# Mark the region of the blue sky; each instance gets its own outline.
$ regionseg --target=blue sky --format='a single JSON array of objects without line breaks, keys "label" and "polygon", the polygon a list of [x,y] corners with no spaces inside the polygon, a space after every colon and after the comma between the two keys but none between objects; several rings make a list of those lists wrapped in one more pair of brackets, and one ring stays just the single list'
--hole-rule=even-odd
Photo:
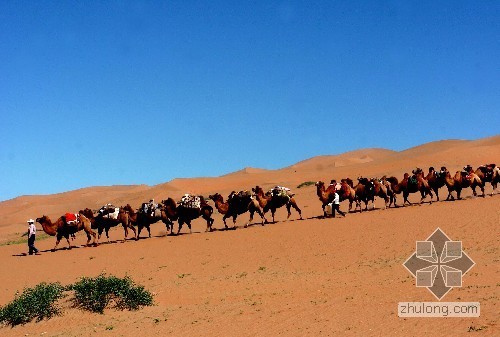
[{"label": "blue sky", "polygon": [[475,139],[498,134],[500,122],[500,1],[101,1],[5,1],[0,1],[0,201],[26,194],[50,194],[89,186],[124,184],[159,184],[177,177],[219,176],[248,166],[277,169],[317,155],[334,154],[365,147],[381,147],[399,150],[430,141],[453,138]]}]

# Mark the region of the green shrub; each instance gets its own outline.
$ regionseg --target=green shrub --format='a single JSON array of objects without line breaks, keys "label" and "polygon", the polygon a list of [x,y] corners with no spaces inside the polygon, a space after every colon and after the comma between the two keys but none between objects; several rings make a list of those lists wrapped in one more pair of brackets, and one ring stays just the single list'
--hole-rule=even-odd
[{"label": "green shrub", "polygon": [[0,309],[0,323],[4,324],[8,324],[12,326],[28,323],[35,318],[39,321],[50,318],[55,315],[59,315],[60,311],[55,304],[57,300],[63,297],[64,287],[57,283],[41,283],[33,288],[28,288],[24,290],[22,294],[16,294],[15,299],[10,303],[1,308]]},{"label": "green shrub", "polygon": [[151,293],[144,289],[144,287],[136,285],[129,277],[122,278],[118,278],[114,276],[106,276],[102,274],[97,277],[93,278],[84,277],[70,287],[75,291],[75,305],[90,311],[102,314],[105,308],[113,301],[117,308],[122,309],[136,310],[143,306],[153,305],[153,299]]},{"label": "green shrub", "polygon": [[304,182],[298,185],[297,188],[300,188],[308,186],[313,185],[316,183],[312,181],[306,181],[308,182]]}]

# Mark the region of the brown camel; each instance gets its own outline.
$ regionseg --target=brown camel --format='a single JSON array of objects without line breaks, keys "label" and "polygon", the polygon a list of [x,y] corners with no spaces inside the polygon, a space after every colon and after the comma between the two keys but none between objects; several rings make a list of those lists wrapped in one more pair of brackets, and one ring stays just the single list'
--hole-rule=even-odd
[{"label": "brown camel", "polygon": [[79,213],[84,215],[91,221],[92,225],[92,229],[97,229],[98,231],[97,243],[98,243],[104,230],[108,243],[110,242],[109,233],[109,229],[118,225],[122,225],[124,232],[124,237],[123,242],[125,242],[128,236],[128,230],[129,228],[133,231],[135,240],[137,235],[135,227],[131,223],[129,214],[123,207],[117,208],[110,205],[106,205],[100,208],[95,217],[92,210],[88,208],[80,211]]},{"label": "brown camel", "polygon": [[[137,212],[128,204],[122,208],[128,213],[130,224],[138,227],[136,238],[137,240],[140,238],[140,234],[143,228],[147,228],[149,239],[151,236],[150,226],[158,221],[162,221],[166,226],[167,230],[172,234],[173,228],[173,221],[178,219],[177,218],[176,214],[169,213],[167,208],[163,204],[159,204],[157,209],[151,212],[144,207],[148,203],[143,203],[141,208]],[[172,200],[175,207],[175,201]]]},{"label": "brown camel", "polygon": [[274,195],[270,192],[264,193],[263,189],[259,186],[257,186],[251,190],[256,194],[256,198],[263,210],[264,214],[271,210],[273,221],[275,224],[275,215],[276,209],[286,205],[287,210],[288,214],[287,219],[291,216],[291,207],[293,207],[299,214],[301,221],[302,219],[301,211],[296,202],[294,198],[288,195]]},{"label": "brown camel", "polygon": [[453,177],[451,175],[447,170],[446,179],[446,186],[447,184],[449,194],[448,195],[447,200],[453,200],[455,199],[452,194],[453,191],[455,191],[457,195],[457,199],[461,200],[461,193],[462,189],[470,187],[473,191],[473,195],[476,196],[475,187],[479,186],[482,192],[482,197],[485,197],[484,190],[484,185],[479,177],[473,172],[468,173],[463,171],[457,171]]},{"label": "brown camel", "polygon": [[432,191],[428,183],[424,178],[423,172],[421,169],[413,170],[414,176],[412,177],[407,173],[405,173],[402,181],[398,183],[398,179],[394,177],[390,177],[385,179],[391,183],[391,187],[394,192],[394,204],[397,208],[396,199],[396,194],[404,193],[403,194],[404,199],[403,206],[407,204],[412,205],[408,198],[409,194],[419,192],[421,193],[421,199],[420,203],[423,203],[428,193],[430,195],[431,199],[430,203],[432,203],[433,196]]},{"label": "brown camel", "polygon": [[371,196],[374,208],[375,208],[375,202],[374,200],[375,196],[379,197],[383,199],[385,203],[384,209],[389,208],[393,200],[393,198],[392,189],[388,189],[386,184],[381,181],[381,180],[374,178],[369,180],[373,186],[373,195]]},{"label": "brown camel", "polygon": [[58,245],[63,237],[67,239],[69,249],[73,248],[69,240],[69,236],[79,231],[84,230],[86,233],[88,239],[87,242],[87,246],[89,245],[91,240],[91,236],[93,236],[94,240],[93,244],[96,245],[96,234],[91,228],[91,224],[90,220],[83,215],[79,213],[78,219],[76,225],[68,225],[66,221],[66,216],[64,215],[60,217],[53,223],[48,216],[44,215],[41,217],[36,219],[36,222],[40,223],[45,233],[51,236],[56,236],[56,244],[52,250],[55,251]]},{"label": "brown camel", "polygon": [[[474,173],[478,176],[483,184],[484,186],[488,182],[491,184],[492,188],[491,196],[495,193],[498,183],[500,183],[500,168],[493,164],[486,164],[477,168]],[[474,186],[473,189],[474,191],[476,186]],[[473,169],[471,168],[469,172]]]},{"label": "brown camel", "polygon": [[430,187],[434,192],[436,196],[437,201],[439,201],[439,190],[440,188],[445,186],[446,184],[446,174],[447,170],[446,167],[442,166],[439,172],[435,171],[434,167],[429,167],[428,173],[426,177],[425,178],[427,181]]},{"label": "brown camel", "polygon": [[228,198],[228,199],[225,203],[221,194],[217,193],[209,196],[210,199],[214,201],[216,209],[223,215],[223,220],[226,230],[228,227],[226,223],[226,219],[232,217],[233,219],[233,228],[237,227],[235,225],[238,214],[239,215],[250,211],[250,220],[244,225],[245,229],[253,220],[254,213],[256,212],[260,215],[262,220],[261,224],[263,225],[266,221],[265,217],[257,200],[253,199],[251,195],[242,191],[238,193],[232,192]]},{"label": "brown camel", "polygon": [[345,200],[349,200],[349,207],[348,211],[351,212],[353,202],[354,203],[355,202],[357,206],[356,191],[352,188],[353,183],[351,179],[347,178],[345,179],[341,179],[340,188],[338,192],[340,197],[340,202],[344,201]]},{"label": "brown camel", "polygon": [[[355,199],[356,205],[354,211],[355,212],[359,206],[360,212],[362,212],[361,202],[365,202],[365,211],[369,210],[368,209],[368,204],[369,200],[375,200],[372,198],[373,190],[373,185],[369,182],[367,178],[358,178],[358,184],[354,187],[352,179],[346,177],[345,181],[354,191],[355,195]],[[350,212],[351,206],[350,204],[349,210]]]},{"label": "brown camel", "polygon": [[317,188],[317,194],[319,198],[319,199],[322,203],[323,215],[326,219],[327,215],[325,208],[326,206],[327,205],[333,201],[336,190],[334,185],[329,185],[325,190],[325,183],[322,181],[317,181],[315,185]]}]

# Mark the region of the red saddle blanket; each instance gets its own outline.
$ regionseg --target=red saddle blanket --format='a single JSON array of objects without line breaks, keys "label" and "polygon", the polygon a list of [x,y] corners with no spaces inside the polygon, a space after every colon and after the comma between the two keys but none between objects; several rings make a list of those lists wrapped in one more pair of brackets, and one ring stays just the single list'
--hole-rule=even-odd
[{"label": "red saddle blanket", "polygon": [[67,213],[65,214],[66,222],[75,221],[77,220],[75,219],[77,219],[75,214],[71,213]]}]

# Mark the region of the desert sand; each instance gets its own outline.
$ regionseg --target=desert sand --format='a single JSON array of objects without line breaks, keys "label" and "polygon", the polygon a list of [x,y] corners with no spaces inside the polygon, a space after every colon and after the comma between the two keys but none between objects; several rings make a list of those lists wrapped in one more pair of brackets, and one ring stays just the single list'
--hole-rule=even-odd
[{"label": "desert sand", "polygon": [[[104,315],[83,312],[62,301],[63,314],[50,320],[18,326],[0,328],[1,336],[142,336],[161,335],[184,336],[315,336],[341,335],[366,336],[421,336],[499,335],[500,257],[500,195],[489,196],[493,188],[488,183],[485,198],[473,197],[470,189],[463,191],[464,200],[449,202],[443,201],[383,210],[383,200],[376,199],[376,210],[348,214],[345,218],[321,219],[322,209],[314,185],[297,188],[302,182],[345,178],[394,176],[399,178],[416,167],[424,168],[445,166],[453,173],[469,163],[474,167],[487,163],[500,163],[500,136],[471,141],[448,140],[429,143],[400,152],[383,149],[365,149],[336,155],[311,158],[279,170],[248,168],[219,177],[184,178],[157,185],[93,187],[52,195],[23,196],[0,203],[0,264],[2,268],[0,295],[0,305],[4,305],[13,299],[16,292],[43,282],[73,283],[83,276],[96,276],[103,272],[121,277],[127,275],[154,293],[155,305],[136,311],[106,310]],[[226,196],[233,190],[247,190],[259,184],[266,189],[278,184],[291,188],[305,220],[299,220],[295,210],[287,220],[285,207],[277,210],[276,223],[260,225],[256,216],[253,226],[242,228],[248,219],[248,213],[238,217],[236,230],[205,232],[206,223],[201,219],[193,220],[193,235],[184,227],[180,236],[166,236],[165,227],[160,221],[152,226],[152,238],[122,242],[123,228],[115,228],[110,232],[111,242],[94,247],[84,247],[86,236],[78,232],[75,249],[50,251],[56,241],[52,237],[37,241],[36,245],[42,252],[42,256],[20,256],[27,251],[26,244],[7,244],[17,240],[26,229],[26,220],[46,214],[55,219],[66,212],[75,212],[86,207],[96,209],[106,203],[137,206],[153,197],[157,201],[171,197],[178,201],[185,192],[207,195],[216,192]],[[438,226],[453,240],[462,240],[464,250],[476,264],[463,278],[463,287],[452,289],[442,301],[481,302],[481,316],[477,318],[399,318],[397,312],[398,302],[437,301],[426,288],[417,288],[413,276],[401,265],[415,250],[415,241],[427,239]],[[214,228],[223,229],[222,217],[216,210]],[[440,190],[441,201],[447,197],[446,187]],[[409,197],[412,202],[420,201],[419,194]],[[343,202],[340,209],[347,211],[347,202]]]}]

